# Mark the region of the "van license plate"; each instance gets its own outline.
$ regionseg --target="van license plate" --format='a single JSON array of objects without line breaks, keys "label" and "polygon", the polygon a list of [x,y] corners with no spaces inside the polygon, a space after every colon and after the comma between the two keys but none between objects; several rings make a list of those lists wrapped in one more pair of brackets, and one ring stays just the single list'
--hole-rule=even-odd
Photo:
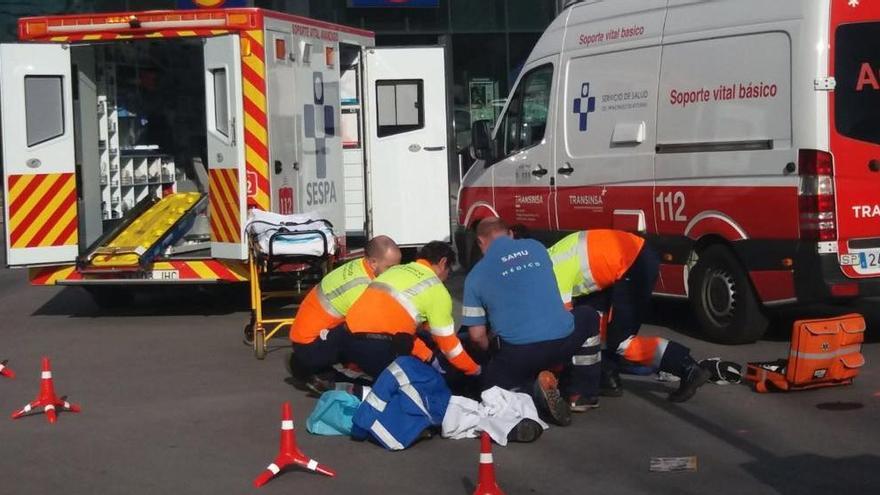
[{"label": "van license plate", "polygon": [[179,271],[172,269],[165,270],[153,270],[144,274],[144,279],[155,280],[179,280]]},{"label": "van license plate", "polygon": [[853,267],[858,274],[875,274],[880,273],[880,249],[871,250],[863,251],[858,253],[859,259],[859,263]]}]

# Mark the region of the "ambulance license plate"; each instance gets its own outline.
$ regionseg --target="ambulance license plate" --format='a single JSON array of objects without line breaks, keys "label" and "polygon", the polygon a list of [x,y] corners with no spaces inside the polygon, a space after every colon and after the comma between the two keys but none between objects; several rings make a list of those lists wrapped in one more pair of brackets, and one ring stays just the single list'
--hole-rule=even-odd
[{"label": "ambulance license plate", "polygon": [[150,280],[180,280],[179,271],[175,269],[159,269],[144,273],[144,278]]},{"label": "ambulance license plate", "polygon": [[874,249],[858,252],[859,263],[853,267],[857,273],[865,275],[868,274],[876,274],[880,273],[880,249]]}]

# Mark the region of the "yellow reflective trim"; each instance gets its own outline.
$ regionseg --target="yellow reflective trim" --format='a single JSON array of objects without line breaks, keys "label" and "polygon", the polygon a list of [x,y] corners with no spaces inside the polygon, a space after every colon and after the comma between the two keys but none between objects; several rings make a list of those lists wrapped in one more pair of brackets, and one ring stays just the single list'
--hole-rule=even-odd
[{"label": "yellow reflective trim", "polygon": [[64,280],[68,278],[75,270],[75,266],[72,266],[58,270],[50,276],[47,280],[46,285],[55,285],[58,280]]},{"label": "yellow reflective trim", "polygon": [[269,164],[256,152],[248,145],[246,148],[246,162],[252,165],[257,173],[261,170],[265,169]]},{"label": "yellow reflective trim", "polygon": [[[264,62],[254,55],[253,55],[243,57],[243,63],[246,65],[258,75],[262,78],[264,78],[265,65]],[[262,46],[256,48],[262,51]]]},{"label": "yellow reflective trim", "polygon": [[84,36],[83,39],[85,41],[99,40],[102,39],[103,35],[99,34],[90,34]]},{"label": "yellow reflective trim", "polygon": [[192,270],[196,272],[200,279],[207,279],[205,280],[217,279],[219,278],[218,274],[217,274],[210,269],[205,262],[197,261],[192,261],[186,263]]},{"label": "yellow reflective trim", "polygon": [[[73,180],[67,180],[55,196],[50,201],[42,211],[54,213],[58,211],[61,204],[74,189],[75,185]],[[31,223],[23,234],[13,246],[15,248],[28,246],[34,236],[43,226],[42,222],[36,221]],[[60,175],[54,175],[56,180],[63,180]],[[35,200],[42,199],[42,196],[35,195]],[[30,212],[30,207],[26,209]]]},{"label": "yellow reflective trim", "polygon": [[[53,186],[56,181],[60,180],[61,175],[57,174],[49,174],[39,188],[31,192],[29,197],[26,197],[24,202],[21,206],[9,220],[10,230],[14,230],[21,222],[36,206],[43,198],[42,194]],[[14,195],[10,193],[8,200],[10,204],[16,200],[18,196],[22,196],[20,190],[19,193]],[[28,176],[28,184],[38,176],[33,175]],[[24,182],[25,178],[21,178],[18,183]]]},{"label": "yellow reflective trim", "polygon": [[[76,205],[74,202],[63,214],[60,218],[56,220],[54,225],[46,235],[40,240],[38,245],[41,247],[51,246],[56,239],[70,223],[76,215]],[[62,241],[67,241],[64,239],[58,239]]]},{"label": "yellow reflective trim", "polygon": [[177,35],[183,37],[193,36],[197,36],[197,32],[190,30],[185,30],[181,31],[177,31]]},{"label": "yellow reflective trim", "polygon": [[246,99],[254,104],[261,112],[266,113],[266,104],[265,102],[266,98],[263,92],[247,79],[243,77],[243,92]]}]

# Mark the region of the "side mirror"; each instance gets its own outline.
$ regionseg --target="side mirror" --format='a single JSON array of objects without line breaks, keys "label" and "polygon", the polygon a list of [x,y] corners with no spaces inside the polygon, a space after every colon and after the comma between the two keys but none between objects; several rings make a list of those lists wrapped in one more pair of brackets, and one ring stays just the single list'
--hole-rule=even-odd
[{"label": "side mirror", "polygon": [[472,123],[471,132],[471,146],[470,148],[472,157],[477,160],[483,160],[490,161],[492,157],[491,148],[491,132],[490,121],[486,120],[479,120]]}]

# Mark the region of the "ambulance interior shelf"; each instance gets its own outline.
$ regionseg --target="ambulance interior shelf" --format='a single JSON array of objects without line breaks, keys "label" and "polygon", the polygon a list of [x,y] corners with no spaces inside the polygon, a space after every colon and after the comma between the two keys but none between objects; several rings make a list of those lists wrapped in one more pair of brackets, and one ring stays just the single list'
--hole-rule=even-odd
[{"label": "ambulance interior shelf", "polygon": [[[78,119],[77,138],[78,173],[82,188],[80,265],[85,258],[91,267],[96,248],[105,249],[136,220],[137,212],[145,216],[151,208],[138,207],[146,203],[153,205],[180,192],[208,193],[205,165],[207,149],[202,42],[194,39],[168,39],[74,45],[70,49],[75,78],[74,103],[83,118]],[[148,257],[177,255],[194,256],[195,251],[209,249],[206,195],[185,211],[189,232],[176,232],[172,246],[167,246],[171,229],[159,236],[163,252],[149,253]],[[93,101],[98,104],[95,120],[86,118]],[[145,258],[139,257],[135,265],[145,263]],[[138,245],[150,242],[136,239]]]}]

